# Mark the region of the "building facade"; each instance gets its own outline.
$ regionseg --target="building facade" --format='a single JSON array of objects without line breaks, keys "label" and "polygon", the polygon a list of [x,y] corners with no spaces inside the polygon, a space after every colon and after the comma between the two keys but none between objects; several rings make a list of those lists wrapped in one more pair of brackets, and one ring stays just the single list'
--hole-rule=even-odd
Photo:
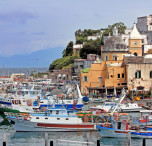
[{"label": "building facade", "polygon": [[133,90],[135,91],[142,87],[142,90],[145,91],[149,91],[151,89],[152,85],[152,55],[150,54],[148,55],[137,57],[133,56],[129,57],[125,57],[124,61],[126,66],[126,70],[127,84],[129,90]]},{"label": "building facade", "polygon": [[51,72],[50,73],[50,78],[54,81],[52,82],[57,81],[70,80],[72,80],[72,69],[70,68],[66,68],[68,69],[60,70],[55,70]]},{"label": "building facade", "polygon": [[123,58],[125,58],[133,56],[142,56],[142,39],[136,27],[136,25],[135,24],[131,33],[130,32],[129,41],[129,47],[127,46],[121,36],[117,35],[119,33],[112,33],[115,35],[110,37],[106,40],[102,53],[102,60],[96,60],[91,66],[90,70],[87,71],[89,72],[81,73],[81,79],[80,77],[81,83],[81,89],[82,93],[88,93],[88,94],[96,92],[100,93],[113,94],[120,94],[122,89],[124,88],[128,88],[127,85],[128,78],[127,73],[127,68]]}]

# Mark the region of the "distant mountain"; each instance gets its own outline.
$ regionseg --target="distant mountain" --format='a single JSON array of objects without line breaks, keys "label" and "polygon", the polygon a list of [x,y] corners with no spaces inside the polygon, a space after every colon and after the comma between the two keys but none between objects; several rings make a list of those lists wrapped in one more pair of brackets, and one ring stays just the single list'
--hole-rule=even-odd
[{"label": "distant mountain", "polygon": [[56,48],[50,48],[45,50],[41,50],[33,53],[31,54],[19,55],[12,56],[10,57],[6,57],[0,56],[0,68],[22,68],[27,67],[25,68],[33,67],[37,68],[38,67],[45,67],[49,68],[50,63],[52,63],[52,61],[58,58],[61,58],[62,57],[62,53],[63,49],[62,47],[58,48],[60,47]]}]

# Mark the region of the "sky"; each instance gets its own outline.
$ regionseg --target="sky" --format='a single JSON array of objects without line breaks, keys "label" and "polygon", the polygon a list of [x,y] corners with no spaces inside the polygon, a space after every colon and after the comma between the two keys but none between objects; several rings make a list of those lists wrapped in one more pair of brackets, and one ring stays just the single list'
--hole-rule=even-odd
[{"label": "sky", "polygon": [[4,66],[11,67],[49,67],[50,63],[54,60],[62,57],[62,52],[66,47],[69,42],[75,40],[74,32],[79,29],[96,29],[105,28],[109,25],[119,22],[123,22],[128,28],[132,27],[134,22],[137,22],[137,17],[147,16],[152,14],[152,1],[150,0],[142,1],[144,0],[114,0],[59,0],[0,0],[0,68]]}]

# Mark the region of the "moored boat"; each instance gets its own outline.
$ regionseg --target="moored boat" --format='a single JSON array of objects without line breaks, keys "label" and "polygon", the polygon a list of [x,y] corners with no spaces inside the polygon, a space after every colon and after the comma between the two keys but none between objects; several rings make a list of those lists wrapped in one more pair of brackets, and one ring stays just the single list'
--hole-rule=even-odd
[{"label": "moored boat", "polygon": [[46,131],[84,131],[95,130],[96,128],[96,123],[86,123],[82,121],[82,119],[75,115],[72,115],[68,114],[66,109],[64,108],[56,108],[52,107],[46,112],[31,113],[29,117],[25,118],[15,118],[11,119],[11,122],[14,128],[17,132],[23,132]]},{"label": "moored boat", "polygon": [[129,121],[129,117],[126,115],[122,114],[118,117],[116,116],[115,115],[112,119],[111,123],[105,124],[106,125],[101,125],[99,126],[98,124],[97,129],[98,131],[102,138],[103,137],[128,137],[130,134],[132,138],[152,138],[152,129],[143,125],[139,126],[138,124],[138,126],[134,126],[130,125]]}]

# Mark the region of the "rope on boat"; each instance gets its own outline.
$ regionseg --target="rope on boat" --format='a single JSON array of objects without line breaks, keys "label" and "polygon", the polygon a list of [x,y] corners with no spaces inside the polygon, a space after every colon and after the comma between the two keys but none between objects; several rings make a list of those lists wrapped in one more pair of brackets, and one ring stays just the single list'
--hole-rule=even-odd
[{"label": "rope on boat", "polygon": [[133,117],[134,116],[128,115],[140,124],[145,127],[147,126],[144,125],[135,118]]}]

